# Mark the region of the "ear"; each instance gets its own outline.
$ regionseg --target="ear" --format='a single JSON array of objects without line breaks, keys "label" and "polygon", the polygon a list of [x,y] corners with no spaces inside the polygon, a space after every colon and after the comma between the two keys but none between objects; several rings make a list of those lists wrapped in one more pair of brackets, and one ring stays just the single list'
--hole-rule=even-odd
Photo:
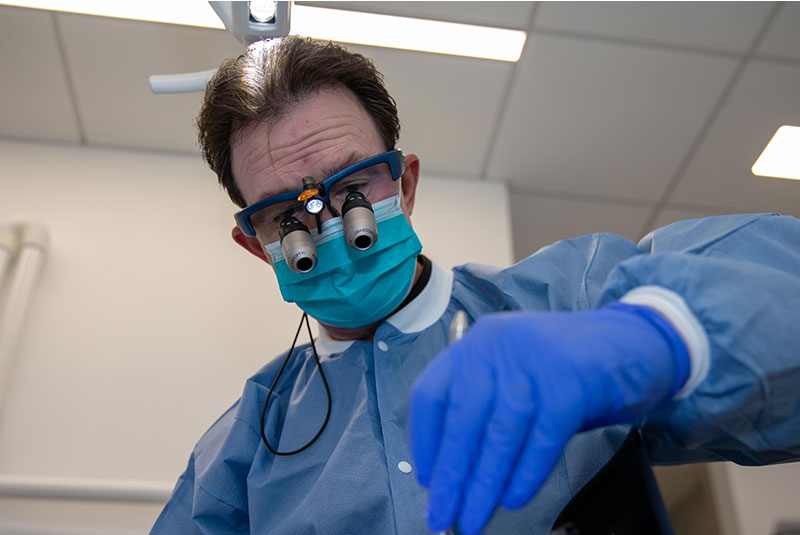
[{"label": "ear", "polygon": [[233,240],[253,255],[272,265],[271,259],[266,255],[258,239],[254,237],[246,236],[236,225],[232,230],[232,236]]},{"label": "ear", "polygon": [[401,206],[407,217],[411,216],[414,206],[416,189],[419,177],[419,168],[420,164],[419,157],[415,154],[409,154],[404,157],[406,163],[404,172],[401,179],[402,196],[401,201]]}]

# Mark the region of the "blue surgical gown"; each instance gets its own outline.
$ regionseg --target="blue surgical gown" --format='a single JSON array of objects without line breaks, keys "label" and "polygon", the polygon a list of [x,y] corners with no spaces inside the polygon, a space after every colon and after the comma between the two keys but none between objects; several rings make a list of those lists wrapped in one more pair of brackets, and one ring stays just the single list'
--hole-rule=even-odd
[{"label": "blue surgical gown", "polygon": [[[416,483],[406,434],[408,393],[416,376],[446,346],[450,319],[458,309],[472,317],[501,310],[588,310],[617,300],[633,288],[645,285],[662,286],[682,296],[707,333],[711,348],[710,374],[690,396],[669,403],[635,424],[641,429],[652,462],[663,464],[723,459],[745,464],[760,464],[798,459],[800,449],[800,220],[774,215],[738,215],[680,222],[650,233],[638,245],[616,235],[596,234],[554,243],[506,270],[472,263],[447,272],[434,266],[430,281],[420,295],[378,327],[373,341],[336,342],[321,334],[317,346],[333,399],[330,423],[316,443],[298,455],[275,457],[261,442],[259,424],[262,406],[282,358],[272,361],[246,382],[241,398],[216,421],[196,445],[170,499],[153,528],[152,534],[210,534],[251,533],[279,535],[425,534],[426,491]],[[529,504],[519,511],[498,510],[485,531],[486,535],[546,533],[563,507],[611,457],[630,429],[628,424],[587,431],[573,437],[545,485]],[[315,434],[325,415],[327,399],[309,344],[296,350],[269,405],[265,429],[272,445],[285,452],[303,445]]]}]

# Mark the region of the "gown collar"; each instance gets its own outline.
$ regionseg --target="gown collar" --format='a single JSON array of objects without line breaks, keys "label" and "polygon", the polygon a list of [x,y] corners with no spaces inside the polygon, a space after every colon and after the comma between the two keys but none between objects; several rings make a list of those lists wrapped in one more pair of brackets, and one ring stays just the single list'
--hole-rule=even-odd
[{"label": "gown collar", "polygon": [[[444,270],[434,263],[432,263],[430,279],[420,293],[407,304],[395,313],[387,318],[386,322],[402,333],[407,334],[419,332],[433,325],[445,312],[450,300],[453,280],[453,272]],[[354,340],[336,340],[330,337],[326,330],[320,327],[315,343],[318,354],[325,355],[344,352],[353,344]]]},{"label": "gown collar", "polygon": [[449,303],[452,289],[453,275],[452,271],[446,271],[433,263],[429,282],[421,292],[410,302],[385,321],[404,334],[416,333],[429,327],[443,315]]}]

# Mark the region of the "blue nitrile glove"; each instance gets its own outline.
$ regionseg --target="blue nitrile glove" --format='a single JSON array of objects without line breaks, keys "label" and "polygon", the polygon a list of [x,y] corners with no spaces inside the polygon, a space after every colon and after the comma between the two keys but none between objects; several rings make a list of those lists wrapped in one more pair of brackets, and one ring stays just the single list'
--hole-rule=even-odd
[{"label": "blue nitrile glove", "polygon": [[673,397],[688,377],[690,363],[686,345],[670,323],[650,307],[616,303],[600,309],[580,312],[546,313],[502,312],[481,317],[461,340],[451,345],[424,370],[413,387],[410,403],[410,443],[419,482],[429,489],[428,524],[434,532],[457,524],[463,533],[476,533],[484,527],[499,503],[510,509],[520,508],[530,500],[547,478],[571,436],[582,430],[632,420]]}]

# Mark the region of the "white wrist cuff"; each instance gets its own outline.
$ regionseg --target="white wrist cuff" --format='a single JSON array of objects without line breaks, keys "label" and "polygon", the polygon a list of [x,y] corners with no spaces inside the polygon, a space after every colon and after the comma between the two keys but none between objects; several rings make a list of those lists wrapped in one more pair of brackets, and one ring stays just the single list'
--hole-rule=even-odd
[{"label": "white wrist cuff", "polygon": [[688,307],[682,297],[676,293],[660,286],[651,285],[637,287],[626,294],[619,300],[624,303],[647,306],[657,311],[676,329],[686,345],[690,359],[690,374],[686,381],[673,398],[677,400],[689,396],[706,377],[710,367],[710,344],[706,333],[698,320]]}]

